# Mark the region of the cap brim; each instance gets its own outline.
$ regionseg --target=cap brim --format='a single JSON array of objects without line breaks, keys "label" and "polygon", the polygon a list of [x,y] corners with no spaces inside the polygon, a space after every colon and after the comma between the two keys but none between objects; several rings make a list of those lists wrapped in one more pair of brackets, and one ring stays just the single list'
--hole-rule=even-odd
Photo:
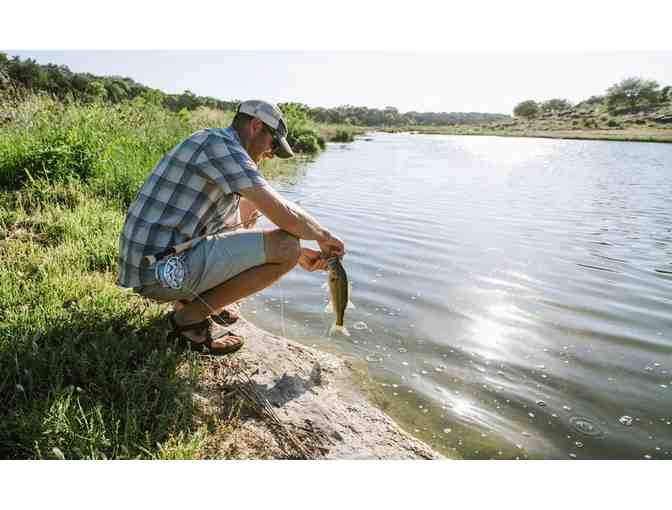
[{"label": "cap brim", "polygon": [[294,157],[294,154],[292,150],[285,137],[278,138],[279,143],[278,148],[274,154],[278,157],[285,159]]}]

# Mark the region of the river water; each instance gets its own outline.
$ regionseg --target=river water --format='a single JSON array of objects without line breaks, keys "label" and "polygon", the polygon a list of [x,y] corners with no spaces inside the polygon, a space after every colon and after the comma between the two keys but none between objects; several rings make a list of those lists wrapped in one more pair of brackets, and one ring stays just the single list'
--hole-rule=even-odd
[{"label": "river water", "polygon": [[279,283],[243,303],[243,312],[262,328],[311,345],[340,353],[366,366],[384,409],[410,432],[448,455],[467,458],[571,458],[672,459],[672,144],[373,133],[347,145],[333,144],[292,178],[275,184],[289,198],[298,202],[347,243],[344,264],[352,284],[352,300],[356,307],[345,314],[351,337],[325,335],[334,317],[324,311],[326,273],[308,273],[297,268]]}]

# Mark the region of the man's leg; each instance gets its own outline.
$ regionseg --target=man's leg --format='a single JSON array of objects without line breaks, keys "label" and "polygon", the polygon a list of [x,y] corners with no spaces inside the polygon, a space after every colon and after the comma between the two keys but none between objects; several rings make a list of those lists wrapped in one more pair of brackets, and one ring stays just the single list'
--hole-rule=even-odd
[{"label": "man's leg", "polygon": [[[194,323],[202,320],[214,313],[219,313],[226,306],[238,300],[260,291],[272,284],[296,266],[300,253],[300,244],[297,238],[282,230],[272,230],[263,232],[266,263],[249,269],[205,292],[190,303],[184,305],[177,313],[176,320],[182,324]],[[201,300],[205,301],[209,306],[205,305]]]}]

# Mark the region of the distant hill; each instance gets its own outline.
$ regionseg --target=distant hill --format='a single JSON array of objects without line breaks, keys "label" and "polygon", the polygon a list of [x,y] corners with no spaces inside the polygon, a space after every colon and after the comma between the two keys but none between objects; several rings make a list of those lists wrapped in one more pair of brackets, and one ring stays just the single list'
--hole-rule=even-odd
[{"label": "distant hill", "polygon": [[672,105],[669,101],[651,105],[626,106],[619,108],[608,109],[604,102],[595,100],[581,102],[574,106],[555,112],[545,112],[529,118],[519,117],[513,118],[507,121],[494,124],[492,128],[502,128],[512,130],[538,130],[542,131],[565,130],[610,130],[637,129],[663,129],[672,128]]},{"label": "distant hill", "polygon": [[657,82],[639,77],[629,77],[609,87],[603,95],[593,96],[574,105],[564,99],[557,98],[539,102],[532,100],[521,101],[514,109],[514,119],[494,126],[511,129],[558,130],[575,130],[596,129],[606,130],[660,128],[672,127],[672,85],[662,86]]}]

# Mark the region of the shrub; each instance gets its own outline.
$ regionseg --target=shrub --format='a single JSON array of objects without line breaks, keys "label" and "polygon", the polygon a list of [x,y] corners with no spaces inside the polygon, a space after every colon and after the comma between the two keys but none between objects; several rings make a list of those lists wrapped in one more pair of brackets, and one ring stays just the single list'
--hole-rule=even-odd
[{"label": "shrub", "polygon": [[354,135],[349,131],[344,129],[340,129],[331,137],[330,141],[335,142],[346,143],[354,141]]},{"label": "shrub", "polygon": [[539,112],[539,107],[538,103],[532,100],[527,100],[520,103],[514,108],[513,112],[514,116],[518,117],[531,118],[536,116]]},{"label": "shrub", "polygon": [[311,154],[315,154],[320,151],[320,146],[317,137],[310,133],[304,133],[294,140],[293,144],[290,142],[295,151],[305,153]]},{"label": "shrub", "polygon": [[539,106],[541,111],[549,113],[556,112],[569,109],[572,105],[568,100],[559,98],[555,98],[542,102]]},{"label": "shrub", "polygon": [[309,120],[306,113],[299,105],[291,104],[285,104],[280,106],[288,126],[288,133],[287,140],[291,147],[297,152],[301,152],[311,154],[315,154],[326,147],[326,143],[323,137],[320,136],[315,125]]},{"label": "shrub", "polygon": [[63,180],[69,177],[78,177],[85,181],[91,176],[98,156],[101,150],[100,146],[93,139],[82,139],[72,132],[57,133],[53,139],[38,142],[24,152],[16,154],[15,159],[2,163],[12,165],[3,171],[14,174],[15,184],[23,182],[26,178],[43,177],[52,180]]}]

